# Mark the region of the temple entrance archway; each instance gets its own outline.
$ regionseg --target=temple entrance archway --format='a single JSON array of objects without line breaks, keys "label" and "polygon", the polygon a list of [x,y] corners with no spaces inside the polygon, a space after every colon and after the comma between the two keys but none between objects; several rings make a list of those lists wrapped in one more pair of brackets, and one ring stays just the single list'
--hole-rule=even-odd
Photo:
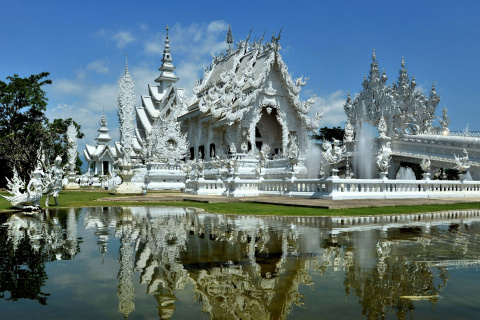
[{"label": "temple entrance archway", "polygon": [[262,112],[260,119],[256,125],[255,130],[255,145],[257,149],[261,149],[262,145],[266,143],[270,146],[270,157],[276,154],[280,154],[282,151],[282,128],[280,124],[277,119],[277,109],[269,107],[263,107]]}]

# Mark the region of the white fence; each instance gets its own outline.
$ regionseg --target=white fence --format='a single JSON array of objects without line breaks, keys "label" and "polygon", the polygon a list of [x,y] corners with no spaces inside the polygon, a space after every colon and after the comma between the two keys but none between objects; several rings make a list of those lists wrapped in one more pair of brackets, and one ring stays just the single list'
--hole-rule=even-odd
[{"label": "white fence", "polygon": [[243,196],[273,196],[296,197],[338,200],[347,199],[385,199],[408,198],[430,198],[453,197],[480,197],[480,181],[423,180],[399,180],[377,179],[294,179],[243,180],[239,179],[219,180],[206,180],[200,179],[187,181],[185,193],[208,195]]}]

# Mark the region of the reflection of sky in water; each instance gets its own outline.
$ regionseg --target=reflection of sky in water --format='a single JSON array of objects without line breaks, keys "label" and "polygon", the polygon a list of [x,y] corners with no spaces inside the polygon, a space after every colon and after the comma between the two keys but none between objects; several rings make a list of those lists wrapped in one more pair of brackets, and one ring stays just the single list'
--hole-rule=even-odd
[{"label": "reflection of sky in water", "polygon": [[46,318],[79,319],[92,318],[105,319],[121,317],[120,311],[132,319],[169,318],[234,318],[238,316],[260,319],[274,318],[303,319],[320,317],[349,319],[386,317],[391,318],[446,318],[450,317],[473,318],[478,314],[480,249],[480,211],[458,212],[454,215],[413,215],[401,222],[390,219],[378,222],[359,220],[353,221],[325,218],[302,218],[213,215],[175,208],[86,208],[66,211],[50,211],[44,216],[30,217],[19,214],[1,218],[0,285],[2,318]]}]

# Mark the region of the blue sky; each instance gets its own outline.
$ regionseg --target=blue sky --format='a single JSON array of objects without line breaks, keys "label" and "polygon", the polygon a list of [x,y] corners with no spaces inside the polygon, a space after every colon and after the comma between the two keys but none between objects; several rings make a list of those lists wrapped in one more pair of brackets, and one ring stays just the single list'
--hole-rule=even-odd
[{"label": "blue sky", "polygon": [[211,62],[211,54],[224,48],[226,31],[231,24],[235,41],[245,39],[252,27],[252,38],[260,38],[265,31],[265,40],[283,28],[281,40],[283,58],[294,77],[307,76],[309,80],[302,93],[305,99],[317,93],[315,108],[325,107],[325,116],[320,126],[344,125],[343,105],[348,91],[353,95],[360,91],[363,75],[368,73],[373,49],[375,48],[380,69],[385,69],[390,83],[397,80],[402,57],[404,56],[409,75],[415,75],[417,83],[427,95],[433,82],[441,99],[437,115],[445,105],[449,110],[451,130],[480,130],[479,104],[480,68],[478,61],[480,54],[480,1],[474,1],[211,1],[19,1],[3,1],[0,5],[0,31],[2,42],[0,53],[0,76],[2,80],[15,73],[23,77],[48,70],[53,84],[45,87],[49,101],[47,113],[50,119],[72,117],[81,124],[86,136],[79,144],[81,154],[85,143],[94,144],[103,107],[106,113],[112,137],[118,139],[117,99],[117,81],[124,73],[126,53],[128,55],[129,69],[136,84],[137,95],[147,94],[147,83],[153,83],[159,72],[164,44],[166,24],[170,26],[170,42],[177,76],[181,78],[178,84],[190,94],[195,80]]}]

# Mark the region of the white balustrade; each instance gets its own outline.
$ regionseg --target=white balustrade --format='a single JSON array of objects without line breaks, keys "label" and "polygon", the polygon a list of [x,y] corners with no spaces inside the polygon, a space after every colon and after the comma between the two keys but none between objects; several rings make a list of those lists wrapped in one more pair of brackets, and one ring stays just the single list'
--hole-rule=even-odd
[{"label": "white balustrade", "polygon": [[346,199],[377,199],[422,198],[461,197],[480,196],[480,181],[421,180],[391,180],[369,179],[294,179],[270,179],[262,180],[230,179],[221,183],[216,180],[192,180],[186,183],[186,192],[198,194],[221,194],[233,196],[244,196],[251,195],[299,197],[337,200]]}]

